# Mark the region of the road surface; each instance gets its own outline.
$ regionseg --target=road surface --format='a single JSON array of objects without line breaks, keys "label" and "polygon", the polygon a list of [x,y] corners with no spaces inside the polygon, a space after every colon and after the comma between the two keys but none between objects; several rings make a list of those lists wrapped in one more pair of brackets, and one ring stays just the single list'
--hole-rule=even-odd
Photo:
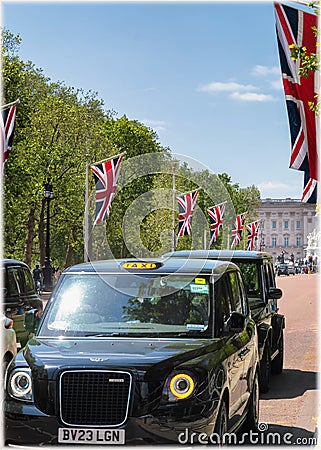
[{"label": "road surface", "polygon": [[[266,439],[270,433],[270,440],[274,441],[272,434],[276,433],[274,438],[280,440],[280,445],[294,444],[299,445],[315,445],[317,434],[317,421],[319,410],[317,391],[318,348],[317,350],[318,332],[319,274],[301,274],[293,276],[277,276],[277,286],[283,290],[283,296],[279,303],[280,312],[286,316],[285,341],[285,351],[284,370],[281,375],[272,376],[270,392],[261,395],[260,408],[260,426],[262,430],[267,429],[263,433]],[[274,442],[262,442],[270,445]]]}]

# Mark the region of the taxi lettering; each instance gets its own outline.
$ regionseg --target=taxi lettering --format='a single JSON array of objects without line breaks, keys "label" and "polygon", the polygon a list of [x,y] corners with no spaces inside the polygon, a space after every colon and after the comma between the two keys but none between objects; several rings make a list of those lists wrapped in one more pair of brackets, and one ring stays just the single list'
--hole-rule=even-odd
[{"label": "taxi lettering", "polygon": [[155,269],[160,266],[159,265],[155,263],[145,262],[132,262],[128,263],[125,263],[121,266],[125,269],[135,269],[144,270]]}]

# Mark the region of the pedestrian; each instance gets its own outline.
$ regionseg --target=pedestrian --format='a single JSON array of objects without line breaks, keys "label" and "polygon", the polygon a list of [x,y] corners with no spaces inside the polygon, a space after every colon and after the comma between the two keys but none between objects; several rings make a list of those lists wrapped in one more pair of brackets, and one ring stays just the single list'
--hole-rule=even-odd
[{"label": "pedestrian", "polygon": [[42,291],[43,287],[42,271],[38,264],[37,264],[34,270],[33,271],[33,277],[34,281],[36,291],[38,287],[38,282],[39,284],[39,291]]}]

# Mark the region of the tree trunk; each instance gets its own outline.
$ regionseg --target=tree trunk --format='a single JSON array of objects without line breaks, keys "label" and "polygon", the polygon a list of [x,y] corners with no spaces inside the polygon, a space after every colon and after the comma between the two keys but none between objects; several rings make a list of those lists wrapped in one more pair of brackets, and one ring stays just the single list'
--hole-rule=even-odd
[{"label": "tree trunk", "polygon": [[74,250],[74,242],[76,241],[77,235],[77,228],[76,226],[72,228],[71,233],[72,234],[71,238],[71,242],[69,242],[66,254],[65,264],[64,268],[68,268],[69,267],[73,264]]},{"label": "tree trunk", "polygon": [[41,206],[41,208],[39,220],[39,226],[38,235],[39,241],[40,261],[40,267],[43,267],[45,259],[46,250],[45,249],[45,208],[46,202],[44,198],[43,198]]},{"label": "tree trunk", "polygon": [[29,212],[29,214],[27,224],[27,232],[26,241],[25,254],[24,261],[30,268],[32,264],[32,259],[33,241],[35,237],[35,209],[32,207]]}]

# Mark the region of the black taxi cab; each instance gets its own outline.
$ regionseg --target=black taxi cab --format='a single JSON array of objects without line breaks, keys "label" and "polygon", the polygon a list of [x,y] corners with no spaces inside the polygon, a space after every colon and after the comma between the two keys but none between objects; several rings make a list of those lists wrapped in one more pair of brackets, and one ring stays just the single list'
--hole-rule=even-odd
[{"label": "black taxi cab", "polygon": [[[49,300],[35,335],[11,362],[6,372],[4,406],[5,445],[16,445],[101,444],[174,444],[217,443],[226,433],[238,431],[242,427],[257,429],[259,412],[258,349],[256,326],[250,315],[247,298],[239,268],[231,262],[170,259],[154,261],[119,260],[92,262],[71,267],[64,271]],[[26,329],[33,330],[36,310],[26,315]]]}]

